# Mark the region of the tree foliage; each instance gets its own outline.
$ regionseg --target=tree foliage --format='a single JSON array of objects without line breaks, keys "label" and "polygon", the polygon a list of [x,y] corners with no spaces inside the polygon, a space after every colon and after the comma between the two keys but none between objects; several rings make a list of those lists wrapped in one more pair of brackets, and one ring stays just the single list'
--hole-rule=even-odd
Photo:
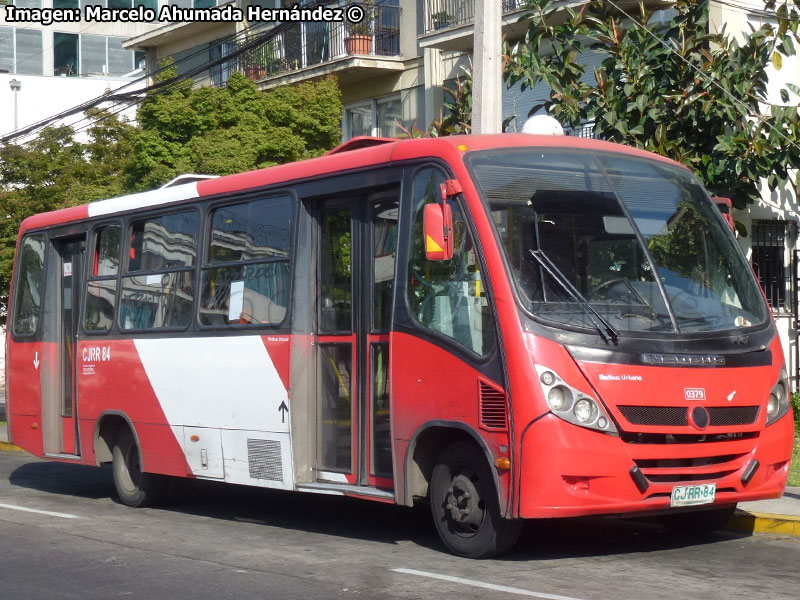
[{"label": "tree foliage", "polygon": [[[543,107],[568,127],[594,121],[596,133],[603,139],[627,144],[665,155],[690,167],[714,194],[731,197],[738,209],[759,198],[761,181],[766,180],[772,191],[791,181],[790,170],[800,167],[800,128],[797,99],[800,89],[793,85],[780,91],[784,106],[767,103],[768,66],[781,67],[783,57],[793,55],[798,23],[795,0],[778,7],[778,25],[764,24],[739,40],[722,30],[710,32],[708,6],[706,0],[677,0],[674,17],[664,25],[653,19],[654,13],[642,5],[627,17],[609,3],[595,0],[576,12],[552,0],[530,0],[530,27],[523,41],[505,48],[507,56],[506,81],[511,85],[521,81],[524,90],[544,80],[551,88],[550,94],[534,111]],[[588,77],[578,57],[589,47],[607,56]]]},{"label": "tree foliage", "polygon": [[[334,78],[261,93],[251,81],[235,72],[224,88],[194,88],[191,81],[181,82],[164,93],[148,97],[140,106],[136,126],[109,112],[93,108],[86,116],[97,119],[81,138],[69,127],[49,127],[25,145],[8,144],[0,147],[0,321],[4,322],[17,233],[22,220],[30,215],[158,187],[181,173],[191,172],[222,175],[317,156],[338,144],[341,138],[340,122],[342,108],[338,84]],[[175,74],[168,68],[163,77]]]},{"label": "tree foliage", "polygon": [[[180,83],[168,91],[144,100],[137,115],[140,127],[135,141],[128,182],[132,189],[150,189],[182,173],[190,172],[222,175],[289,162],[320,155],[337,144],[341,138],[340,123],[342,107],[338,85],[333,77],[317,83],[304,83],[260,93],[252,82],[239,73],[233,73],[223,88],[208,87],[193,89],[190,81]],[[167,78],[172,74],[170,69],[164,72]]]}]

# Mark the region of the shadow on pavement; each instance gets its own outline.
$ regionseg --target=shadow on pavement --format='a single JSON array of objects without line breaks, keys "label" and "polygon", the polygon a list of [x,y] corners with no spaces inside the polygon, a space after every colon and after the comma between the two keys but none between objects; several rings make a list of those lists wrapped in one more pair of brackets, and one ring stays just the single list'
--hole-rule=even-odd
[{"label": "shadow on pavement", "polygon": [[[241,522],[260,524],[271,527],[391,544],[407,541],[425,548],[446,552],[435,531],[427,505],[409,508],[344,497],[278,491],[212,482],[175,479],[169,503],[154,510]],[[652,519],[634,519],[626,520],[598,517],[541,520],[527,522],[516,548],[500,561],[544,560],[650,552],[707,544],[744,537],[730,532],[697,536],[678,535],[669,532]],[[57,463],[37,462],[20,466],[10,476],[11,484],[48,493],[95,499],[106,497],[116,502],[110,465],[98,468]]]}]

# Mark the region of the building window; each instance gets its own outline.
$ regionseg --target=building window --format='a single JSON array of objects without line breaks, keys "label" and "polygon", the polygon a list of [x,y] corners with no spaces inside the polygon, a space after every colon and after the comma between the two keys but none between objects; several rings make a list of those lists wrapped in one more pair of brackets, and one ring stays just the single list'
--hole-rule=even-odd
[{"label": "building window", "polygon": [[771,308],[775,311],[783,311],[791,308],[789,301],[790,295],[787,291],[790,284],[786,256],[787,222],[774,220],[754,221],[752,225],[752,264]]},{"label": "building window", "polygon": [[77,75],[79,71],[78,53],[79,37],[77,34],[64,33],[55,32],[53,36],[54,68],[54,75],[71,76]]},{"label": "building window", "polygon": [[43,75],[43,61],[42,57],[43,41],[41,30],[20,28],[0,27],[0,70],[5,70],[12,74]]},{"label": "building window", "polygon": [[352,105],[345,107],[344,116],[344,126],[343,131],[345,140],[359,136],[396,137],[401,134],[402,118],[402,106],[400,96],[396,95],[390,97],[373,100]]},{"label": "building window", "polygon": [[126,75],[136,68],[134,64],[134,52],[122,48],[122,42],[124,38],[80,34],[80,75],[97,74]]}]

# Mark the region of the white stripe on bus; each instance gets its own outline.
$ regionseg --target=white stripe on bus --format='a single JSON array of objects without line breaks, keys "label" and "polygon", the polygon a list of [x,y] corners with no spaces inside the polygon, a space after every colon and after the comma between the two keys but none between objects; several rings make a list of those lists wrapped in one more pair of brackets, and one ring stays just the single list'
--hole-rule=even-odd
[{"label": "white stripe on bus", "polygon": [[395,572],[434,579],[485,589],[547,600],[579,600],[579,599],[567,596],[537,592],[501,585],[492,584],[479,581],[429,572],[420,571],[413,569],[397,568],[391,570]]},{"label": "white stripe on bus", "polygon": [[196,181],[186,184],[134,194],[127,195],[91,203],[88,206],[88,214],[92,217],[175,202],[199,197]]}]

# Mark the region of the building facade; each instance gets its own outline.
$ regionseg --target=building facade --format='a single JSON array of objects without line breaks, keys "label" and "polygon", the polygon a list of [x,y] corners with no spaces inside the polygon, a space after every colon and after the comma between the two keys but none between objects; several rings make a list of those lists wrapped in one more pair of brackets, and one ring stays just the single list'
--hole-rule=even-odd
[{"label": "building facade", "polygon": [[[123,40],[155,28],[158,24],[149,22],[135,23],[87,21],[82,18],[74,22],[57,22],[47,25],[31,20],[11,20],[7,12],[7,6],[31,9],[76,9],[83,12],[87,6],[100,6],[108,8],[132,8],[139,5],[154,7],[169,0],[0,0],[0,108],[0,136],[5,135],[130,83],[144,73],[144,55],[122,47]],[[78,123],[83,115],[79,114],[59,122],[69,124]],[[145,86],[143,82],[130,87],[130,91]],[[136,114],[133,107],[128,113],[131,118]]]}]

